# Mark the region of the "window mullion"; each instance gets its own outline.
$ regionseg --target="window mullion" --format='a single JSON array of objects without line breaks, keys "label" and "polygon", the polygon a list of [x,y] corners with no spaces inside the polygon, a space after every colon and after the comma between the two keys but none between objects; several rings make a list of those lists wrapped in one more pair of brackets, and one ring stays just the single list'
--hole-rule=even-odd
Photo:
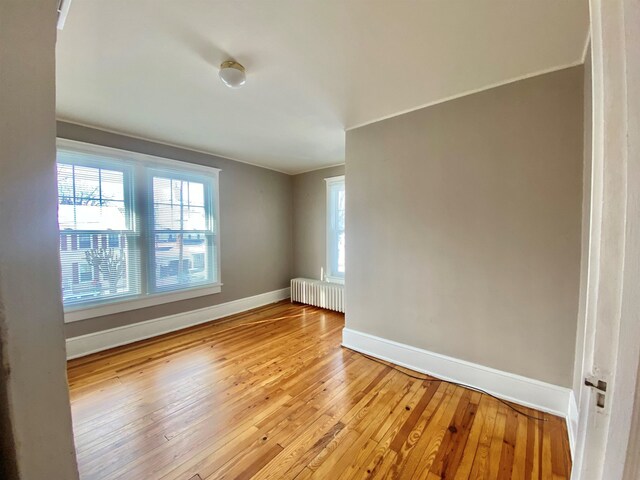
[{"label": "window mullion", "polygon": [[140,265],[140,271],[141,291],[142,295],[151,293],[151,281],[150,276],[154,270],[152,250],[153,235],[152,228],[151,184],[147,170],[142,165],[137,165],[134,170],[134,200],[135,216],[138,228],[139,234],[137,239]]},{"label": "window mullion", "polygon": [[100,167],[98,170],[98,190],[99,200],[99,204],[102,208],[103,205],[102,188],[102,170]]},{"label": "window mullion", "polygon": [[76,182],[75,169],[75,165],[72,165],[72,189],[73,193],[72,202],[73,208],[74,226],[77,225],[77,218],[76,197]]}]

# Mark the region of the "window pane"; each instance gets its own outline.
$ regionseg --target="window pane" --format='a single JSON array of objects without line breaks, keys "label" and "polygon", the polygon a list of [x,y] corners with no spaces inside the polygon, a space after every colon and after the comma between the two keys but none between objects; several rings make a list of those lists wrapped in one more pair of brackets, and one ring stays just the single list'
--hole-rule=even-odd
[{"label": "window pane", "polygon": [[58,218],[60,230],[128,230],[129,226],[125,197],[124,172],[122,171],[66,164],[58,164]]},{"label": "window pane", "polygon": [[119,248],[120,246],[120,236],[117,234],[109,234],[108,239],[108,246],[114,248]]},{"label": "window pane", "polygon": [[74,183],[75,189],[74,196],[76,205],[91,205],[96,206],[100,205],[100,183],[99,179],[100,169],[80,166],[74,166]]},{"label": "window pane", "polygon": [[73,169],[72,165],[62,164],[58,164],[57,167],[58,194],[59,200],[59,204],[74,205]]},{"label": "window pane", "polygon": [[93,267],[90,265],[86,264],[82,263],[84,264],[80,264],[79,278],[79,282],[83,283],[92,281],[93,279]]},{"label": "window pane", "polygon": [[206,230],[206,212],[204,207],[185,206],[183,209],[183,224],[185,230]]},{"label": "window pane", "polygon": [[345,230],[345,226],[346,198],[344,181],[338,181],[332,179],[328,185],[329,207],[327,217],[328,247],[327,272],[329,276],[336,277],[344,277],[345,273],[345,243],[346,239]]},{"label": "window pane", "polygon": [[336,228],[340,231],[345,231],[345,195],[344,186],[336,192],[337,197],[336,198],[336,207],[337,223]]},{"label": "window pane", "polygon": [[154,206],[154,222],[156,230],[181,230],[181,209],[180,205],[175,205],[156,203]]},{"label": "window pane", "polygon": [[345,271],[345,197],[344,182],[338,190],[336,197],[336,231],[338,239],[337,242],[337,272],[344,275]]},{"label": "window pane", "polygon": [[177,205],[163,204],[156,203],[154,206],[155,226],[155,230],[173,230],[177,231],[184,230],[207,230],[206,211],[204,207],[190,207]]},{"label": "window pane", "polygon": [[204,185],[200,183],[189,182],[189,195],[188,204],[192,206],[204,206]]},{"label": "window pane", "polygon": [[202,233],[160,233],[155,235],[154,252],[156,286],[157,290],[182,288],[205,282],[209,280],[211,276],[209,256],[211,251],[210,245],[210,236]]},{"label": "window pane", "polygon": [[67,245],[66,249],[61,248],[60,253],[62,276],[62,292],[65,305],[71,305],[80,303],[102,301],[140,293],[140,277],[138,257],[135,253],[135,235],[126,233],[96,234],[84,233],[80,234],[61,232],[61,245]]},{"label": "window pane", "polygon": [[172,200],[171,183],[171,179],[168,178],[154,177],[153,182],[153,186],[154,202],[166,203],[170,204]]},{"label": "window pane", "polygon": [[82,249],[87,249],[91,248],[91,237],[93,237],[89,234],[80,234],[79,236],[78,234],[79,242],[79,248]]},{"label": "window pane", "polygon": [[160,174],[153,176],[153,214],[154,240],[151,264],[153,265],[153,289],[157,291],[187,288],[201,284],[215,281],[215,273],[213,253],[214,237],[210,228],[209,215],[211,205],[207,204],[207,184],[205,180],[199,181],[197,176],[182,176],[173,179],[168,172],[167,175]]},{"label": "window pane", "polygon": [[338,250],[337,269],[338,273],[345,274],[345,233],[341,232],[338,237]]},{"label": "window pane", "polygon": [[155,176],[153,180],[153,190],[154,220],[155,230],[207,230],[207,212],[204,204],[205,196],[205,187],[203,183],[178,179],[172,179]]},{"label": "window pane", "polygon": [[102,200],[116,200],[124,202],[123,172],[104,170],[103,169],[101,177],[102,183],[101,192],[102,196]]}]

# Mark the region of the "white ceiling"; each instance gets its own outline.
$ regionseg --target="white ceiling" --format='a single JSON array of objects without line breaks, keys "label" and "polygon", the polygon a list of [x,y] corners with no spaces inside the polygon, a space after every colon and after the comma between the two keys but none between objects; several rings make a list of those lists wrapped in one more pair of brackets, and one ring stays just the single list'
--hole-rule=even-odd
[{"label": "white ceiling", "polygon": [[[342,163],[344,159],[344,130],[461,94],[536,73],[580,63],[588,31],[588,0],[222,0],[73,0],[64,30],[59,33],[57,48],[57,112],[61,119],[191,148],[291,173]],[[237,91],[226,88],[217,77],[217,66],[229,57],[237,60],[247,68],[247,84]]]}]

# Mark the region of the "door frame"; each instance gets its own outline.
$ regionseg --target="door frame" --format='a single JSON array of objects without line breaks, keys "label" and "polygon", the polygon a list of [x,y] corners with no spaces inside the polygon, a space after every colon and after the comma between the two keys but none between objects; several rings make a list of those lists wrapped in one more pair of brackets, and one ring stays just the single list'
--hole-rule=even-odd
[{"label": "door frame", "polygon": [[578,434],[572,476],[576,479],[596,479],[605,477],[612,480],[639,478],[640,461],[635,454],[640,443],[640,249],[640,0],[590,0],[593,77],[593,140],[591,221],[585,318],[586,330],[582,372],[585,376],[591,374],[606,381],[605,408],[596,407],[594,389],[583,386],[580,397]]}]

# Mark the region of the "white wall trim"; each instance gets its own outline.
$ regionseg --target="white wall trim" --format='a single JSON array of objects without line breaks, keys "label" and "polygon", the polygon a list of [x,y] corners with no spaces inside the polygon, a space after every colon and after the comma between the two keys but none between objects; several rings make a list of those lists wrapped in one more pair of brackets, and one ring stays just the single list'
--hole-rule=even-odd
[{"label": "white wall trim", "polygon": [[67,359],[77,358],[111,348],[131,343],[225,317],[289,298],[290,294],[290,287],[269,292],[199,309],[124,326],[71,338],[66,340],[67,354]]},{"label": "white wall trim", "polygon": [[156,294],[144,295],[138,295],[131,299],[127,300],[116,300],[101,304],[95,304],[84,306],[69,307],[65,308],[64,323],[70,323],[112,314],[153,306],[209,295],[220,293],[222,284],[214,284],[203,288],[193,288],[180,291]]},{"label": "white wall trim", "polygon": [[578,428],[579,420],[579,412],[576,398],[573,391],[571,391],[569,400],[568,405],[568,411],[566,417],[567,428],[568,434],[571,453],[573,459],[577,437]]},{"label": "white wall trim", "polygon": [[346,328],[343,331],[343,346],[368,355],[423,373],[442,379],[465,384],[482,389],[505,400],[563,417],[568,418],[571,393],[570,389],[458,359]]},{"label": "white wall trim", "polygon": [[345,166],[344,162],[340,163],[338,163],[325,166],[315,167],[310,169],[304,170],[299,171],[290,175],[294,176],[303,174],[322,170],[341,166]]}]

